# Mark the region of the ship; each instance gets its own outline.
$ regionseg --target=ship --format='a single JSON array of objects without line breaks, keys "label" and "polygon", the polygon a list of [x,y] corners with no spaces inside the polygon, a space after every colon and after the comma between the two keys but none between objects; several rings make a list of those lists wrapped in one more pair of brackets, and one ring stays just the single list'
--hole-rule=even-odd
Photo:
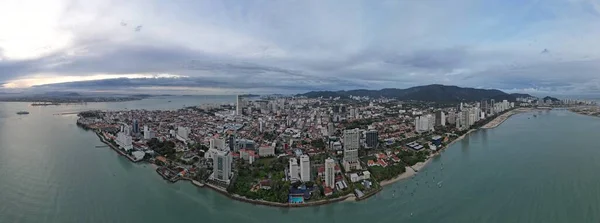
[{"label": "ship", "polygon": [[26,115],[30,113],[26,111],[25,111],[20,111],[16,113],[19,115]]}]

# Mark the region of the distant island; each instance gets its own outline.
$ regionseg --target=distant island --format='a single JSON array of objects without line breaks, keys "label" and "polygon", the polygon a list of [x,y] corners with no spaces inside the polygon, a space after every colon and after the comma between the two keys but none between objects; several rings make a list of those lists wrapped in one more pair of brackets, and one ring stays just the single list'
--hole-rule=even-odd
[{"label": "distant island", "polygon": [[455,86],[451,86],[435,84],[431,85],[419,86],[404,89],[389,88],[378,90],[367,90],[363,89],[344,91],[313,91],[296,95],[311,98],[317,98],[321,97],[325,98],[334,97],[332,98],[339,97],[346,98],[352,96],[358,97],[381,98],[391,98],[399,100],[429,101],[434,102],[470,102],[486,100],[492,100],[501,101],[503,100],[514,101],[518,98],[523,98],[534,97],[528,94],[511,94],[495,89],[488,89],[466,88]]},{"label": "distant island", "polygon": [[140,100],[153,96],[148,94],[124,95],[94,95],[90,94],[86,95],[74,92],[47,92],[42,94],[19,95],[15,94],[6,94],[0,95],[0,101],[5,102],[32,102],[34,106],[43,106],[78,103],[97,102],[118,102]]}]

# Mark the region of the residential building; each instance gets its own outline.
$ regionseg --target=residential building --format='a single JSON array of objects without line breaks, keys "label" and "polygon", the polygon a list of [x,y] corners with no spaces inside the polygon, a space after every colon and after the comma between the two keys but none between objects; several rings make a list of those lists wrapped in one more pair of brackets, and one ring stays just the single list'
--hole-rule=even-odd
[{"label": "residential building", "polygon": [[289,177],[290,181],[297,181],[299,178],[299,174],[298,172],[299,168],[298,163],[296,158],[290,158],[289,161]]},{"label": "residential building", "polygon": [[242,99],[240,95],[237,95],[236,100],[236,115],[240,116],[243,115],[242,112]]},{"label": "residential building", "polygon": [[209,141],[209,149],[214,149],[218,150],[223,151],[227,149],[226,143],[224,139],[216,138],[211,138]]},{"label": "residential building", "polygon": [[306,182],[310,181],[311,180],[310,173],[310,159],[308,155],[301,155],[300,158],[300,177],[301,181]]},{"label": "residential building", "polygon": [[344,161],[358,161],[358,150],[360,147],[360,130],[358,129],[352,129],[348,130],[344,130],[343,147],[344,145]]},{"label": "residential building", "polygon": [[121,148],[126,151],[133,149],[132,140],[131,133],[130,135],[130,130],[129,126],[123,125],[121,125],[121,131],[117,133],[117,137],[116,142],[119,146]]},{"label": "residential building", "polygon": [[365,133],[365,142],[366,148],[377,148],[377,147],[379,143],[378,132],[375,130],[370,130]]},{"label": "residential building", "polygon": [[446,122],[446,120],[445,113],[441,110],[440,110],[436,112],[435,117],[435,126],[445,126]]},{"label": "residential building", "polygon": [[150,140],[153,136],[152,137],[152,133],[151,131],[147,125],[145,125],[144,128],[144,133],[143,131],[144,139],[146,140]]},{"label": "residential building", "polygon": [[216,180],[229,184],[231,176],[231,171],[232,159],[231,155],[229,151],[217,151],[213,163],[213,175]]},{"label": "residential building", "polygon": [[331,158],[327,158],[325,161],[325,186],[333,188],[335,183],[335,161]]}]

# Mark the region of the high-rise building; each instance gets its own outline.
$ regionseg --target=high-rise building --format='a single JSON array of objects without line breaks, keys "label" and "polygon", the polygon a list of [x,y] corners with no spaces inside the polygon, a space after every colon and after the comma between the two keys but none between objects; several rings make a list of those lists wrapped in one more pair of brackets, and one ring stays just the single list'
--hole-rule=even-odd
[{"label": "high-rise building", "polygon": [[444,112],[441,110],[437,111],[436,110],[435,119],[435,126],[445,126],[446,117],[445,116]]},{"label": "high-rise building", "polygon": [[434,129],[435,119],[436,118],[429,114],[429,115],[415,117],[415,131],[417,131],[419,133],[430,131],[433,131]]},{"label": "high-rise building", "polygon": [[140,133],[139,128],[139,124],[137,119],[134,119],[133,122],[133,133],[136,134]]},{"label": "high-rise building", "polygon": [[300,158],[300,177],[301,181],[306,182],[310,181],[311,180],[310,173],[310,159],[308,155],[301,155]]},{"label": "high-rise building", "polygon": [[335,127],[333,122],[329,122],[327,126],[328,137],[329,136],[333,136],[335,133]]},{"label": "high-rise building", "polygon": [[365,144],[367,148],[377,148],[379,141],[378,136],[378,132],[375,130],[370,130],[365,133]]},{"label": "high-rise building", "polygon": [[289,178],[291,181],[295,181],[298,180],[299,175],[298,172],[298,163],[296,158],[290,158],[289,161]]},{"label": "high-rise building", "polygon": [[226,148],[226,143],[224,139],[215,138],[211,138],[209,141],[209,149],[214,149],[222,151],[225,151],[227,147]]},{"label": "high-rise building", "polygon": [[344,161],[353,162],[359,161],[358,160],[358,150],[360,147],[360,130],[356,128],[357,129],[354,129],[344,130],[344,136],[343,140],[344,146]]},{"label": "high-rise building", "polygon": [[145,141],[146,140],[150,140],[152,137],[152,133],[148,126],[146,124],[144,127],[144,133],[143,133]]},{"label": "high-rise building", "polygon": [[230,152],[226,151],[216,151],[216,153],[214,157],[213,165],[213,169],[214,179],[224,182],[229,183],[231,175],[231,170],[232,158]]},{"label": "high-rise building", "polygon": [[332,188],[334,188],[335,180],[335,161],[331,158],[327,158],[325,161],[325,186]]},{"label": "high-rise building", "polygon": [[449,124],[455,124],[456,122],[456,113],[453,111],[452,111],[448,113],[448,117],[447,119]]},{"label": "high-rise building", "polygon": [[117,134],[117,139],[116,141],[117,143],[123,150],[128,151],[132,149],[133,149],[132,140],[131,133],[130,135],[130,130],[129,126],[122,125],[121,127],[121,131]]},{"label": "high-rise building", "polygon": [[237,95],[236,100],[236,115],[237,115],[241,116],[242,114],[242,100],[240,95]]},{"label": "high-rise building", "polygon": [[263,126],[263,122],[262,118],[260,118],[258,119],[259,125],[259,132],[263,133],[262,132],[264,131]]},{"label": "high-rise building", "polygon": [[228,146],[230,151],[236,151],[235,145],[236,146],[235,136],[236,135],[232,134],[228,136]]}]

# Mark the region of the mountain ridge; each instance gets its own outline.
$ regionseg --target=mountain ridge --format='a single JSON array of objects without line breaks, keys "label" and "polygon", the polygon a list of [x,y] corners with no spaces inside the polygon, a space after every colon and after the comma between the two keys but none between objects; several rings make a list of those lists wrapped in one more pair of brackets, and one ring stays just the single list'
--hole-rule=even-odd
[{"label": "mountain ridge", "polygon": [[335,91],[313,91],[302,94],[298,94],[297,96],[304,96],[309,98],[324,97],[333,97],[366,96],[374,98],[384,97],[389,98],[394,98],[400,100],[431,101],[436,102],[451,102],[474,101],[488,100],[490,99],[515,101],[517,97],[532,96],[527,94],[511,94],[495,89],[486,89],[463,87],[448,85],[433,84],[431,85],[417,86],[404,89],[392,88],[386,88],[378,90],[371,90],[363,89]]}]

